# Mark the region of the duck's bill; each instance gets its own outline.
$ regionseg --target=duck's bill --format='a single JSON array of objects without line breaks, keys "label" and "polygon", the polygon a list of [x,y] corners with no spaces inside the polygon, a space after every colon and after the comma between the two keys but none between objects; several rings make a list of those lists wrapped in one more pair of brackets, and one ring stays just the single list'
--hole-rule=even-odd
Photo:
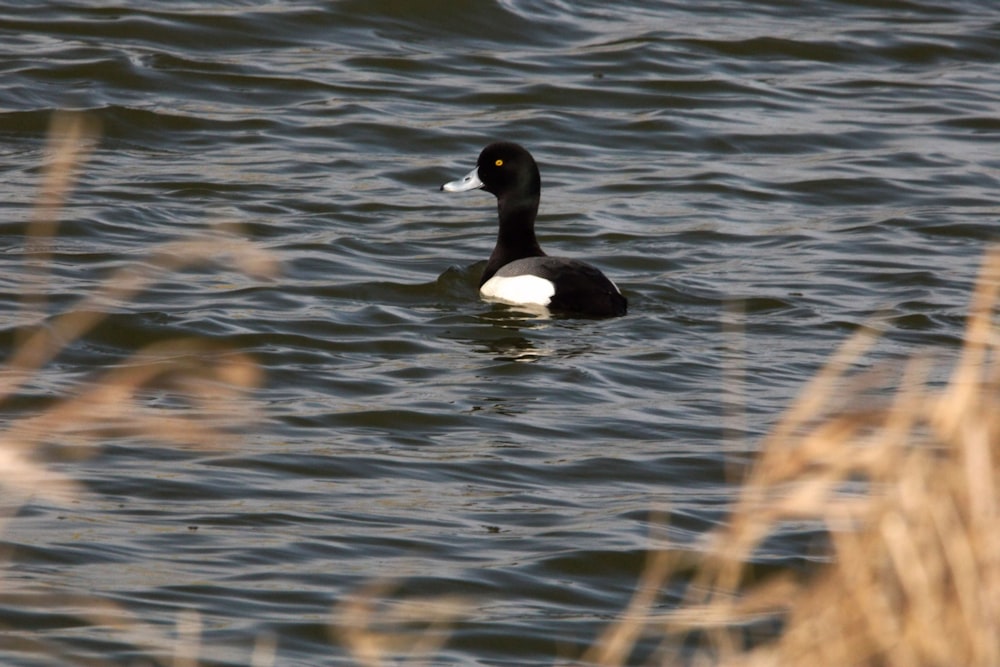
[{"label": "duck's bill", "polygon": [[478,166],[461,179],[449,182],[442,185],[441,189],[448,192],[462,192],[481,188],[485,187],[483,183],[480,179],[478,173]]}]

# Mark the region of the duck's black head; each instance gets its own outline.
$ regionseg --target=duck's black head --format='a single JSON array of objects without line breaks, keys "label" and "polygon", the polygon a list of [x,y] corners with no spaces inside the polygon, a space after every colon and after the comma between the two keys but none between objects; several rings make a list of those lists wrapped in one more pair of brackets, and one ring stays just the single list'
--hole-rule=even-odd
[{"label": "duck's black head", "polygon": [[518,144],[511,142],[496,142],[490,144],[483,149],[478,158],[476,167],[463,178],[445,184],[442,189],[451,192],[459,192],[481,188],[493,194],[500,200],[530,198],[539,198],[541,185],[538,167],[530,153]]},{"label": "duck's black head", "polygon": [[501,198],[508,194],[525,195],[537,197],[540,193],[541,184],[539,171],[534,159],[528,151],[516,143],[508,142],[497,142],[489,145],[480,153],[477,163],[479,177],[483,184],[483,189]]}]

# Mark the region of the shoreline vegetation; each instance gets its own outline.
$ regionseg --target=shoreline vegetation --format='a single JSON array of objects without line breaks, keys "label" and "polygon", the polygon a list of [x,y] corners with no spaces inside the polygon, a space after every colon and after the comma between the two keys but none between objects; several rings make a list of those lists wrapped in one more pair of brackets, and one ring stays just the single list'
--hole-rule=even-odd
[{"label": "shoreline vegetation", "polygon": [[[633,665],[637,643],[660,642],[660,648],[640,663],[762,667],[783,665],[1000,666],[1000,358],[997,318],[1000,302],[1000,247],[988,250],[972,300],[961,354],[944,386],[928,381],[934,349],[908,361],[890,392],[866,391],[882,378],[851,372],[875,335],[865,330],[850,339],[803,391],[761,447],[723,527],[709,534],[696,554],[674,548],[653,536],[647,565],[631,602],[578,659],[553,656],[553,665]],[[150,344],[34,415],[17,416],[0,433],[1,481],[9,502],[0,529],[32,498],[61,503],[87,492],[57,463],[93,452],[110,436],[215,448],[233,443],[261,411],[250,395],[262,382],[261,371],[247,354],[213,341],[186,339]],[[164,274],[194,266],[216,266],[266,278],[276,275],[277,262],[255,245],[235,235],[215,232],[158,246],[142,263],[119,270],[102,288],[65,313],[47,313],[46,268],[61,206],[98,135],[96,124],[85,116],[59,114],[54,120],[38,206],[26,240],[27,279],[14,349],[3,365],[0,401],[8,403],[68,345],[86,335],[110,309],[125,303]],[[444,597],[424,600],[394,600],[392,584],[382,582],[355,593],[333,609],[330,625],[331,650],[348,653],[359,665],[430,664],[476,601]],[[76,602],[90,612],[80,622],[99,625],[157,665],[198,666],[201,623],[196,609],[179,615],[174,628],[155,628],[113,602],[96,597]],[[813,522],[828,534],[821,563],[805,572],[783,571],[756,579],[751,565],[763,541],[790,522]],[[186,409],[153,409],[141,400],[144,389],[168,386]],[[9,649],[35,655],[65,655],[64,647],[21,636]],[[256,637],[251,665],[273,665],[280,637]],[[680,604],[665,602],[665,590],[679,585],[686,592]],[[771,629],[763,638],[753,628]]]},{"label": "shoreline vegetation", "polygon": [[[908,667],[939,665],[987,666],[1000,664],[1000,446],[1000,332],[996,326],[1000,299],[1000,246],[987,252],[971,304],[961,355],[944,387],[935,387],[927,380],[934,350],[910,359],[892,390],[874,399],[865,391],[877,378],[849,374],[874,336],[865,330],[852,337],[802,392],[764,443],[724,527],[707,536],[706,547],[688,572],[684,602],[667,611],[655,608],[657,594],[680,563],[668,550],[654,555],[631,608],[583,660],[583,664],[626,665],[636,638],[651,632],[664,638],[664,652],[651,664],[688,664],[756,667],[805,664],[816,666],[873,665]],[[806,574],[787,572],[753,582],[749,563],[764,540],[790,522],[818,522],[829,535],[825,563]],[[745,628],[770,620],[778,633],[748,648]],[[694,636],[700,638],[694,651],[683,650]]]}]

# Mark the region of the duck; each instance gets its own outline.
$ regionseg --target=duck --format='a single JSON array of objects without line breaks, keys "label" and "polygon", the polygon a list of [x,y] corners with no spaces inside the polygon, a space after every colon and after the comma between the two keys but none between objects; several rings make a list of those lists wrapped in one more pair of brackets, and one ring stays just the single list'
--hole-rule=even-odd
[{"label": "duck", "polygon": [[496,244],[487,261],[479,282],[479,294],[486,300],[518,306],[533,306],[561,315],[603,318],[623,316],[627,311],[627,300],[618,287],[597,268],[581,260],[547,255],[540,247],[534,230],[541,194],[540,171],[531,153],[516,142],[501,141],[488,144],[481,152],[475,167],[462,178],[443,184],[440,190],[452,193],[483,189],[497,198],[499,226]]}]

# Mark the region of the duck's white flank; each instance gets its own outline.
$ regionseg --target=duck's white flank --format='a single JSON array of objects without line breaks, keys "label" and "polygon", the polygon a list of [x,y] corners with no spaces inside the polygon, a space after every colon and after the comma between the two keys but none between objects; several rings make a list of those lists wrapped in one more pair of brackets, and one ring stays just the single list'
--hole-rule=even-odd
[{"label": "duck's white flank", "polygon": [[485,298],[512,304],[533,304],[543,306],[548,306],[555,291],[555,285],[550,281],[535,275],[526,274],[517,276],[495,276],[482,285],[479,292]]}]

